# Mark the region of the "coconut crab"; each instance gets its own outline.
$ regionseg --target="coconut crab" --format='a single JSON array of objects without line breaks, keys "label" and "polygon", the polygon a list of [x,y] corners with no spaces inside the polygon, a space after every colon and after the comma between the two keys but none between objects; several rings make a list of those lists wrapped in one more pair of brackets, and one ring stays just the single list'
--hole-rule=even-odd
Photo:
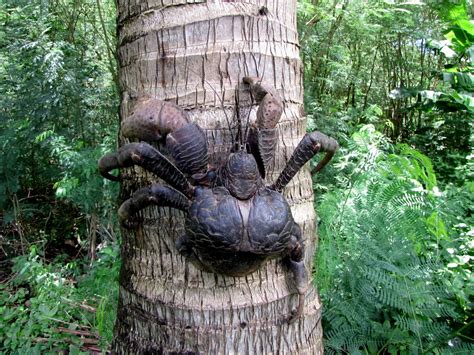
[{"label": "coconut crab", "polygon": [[[117,181],[120,177],[110,174],[110,170],[137,165],[153,173],[169,185],[155,184],[139,189],[120,206],[118,213],[124,227],[130,227],[128,220],[140,210],[151,205],[174,207],[185,212],[185,234],[176,241],[177,250],[198,268],[204,271],[237,277],[251,274],[270,258],[284,258],[294,279],[299,296],[298,305],[288,320],[293,321],[302,315],[308,283],[308,277],[304,262],[304,247],[300,227],[294,221],[289,205],[281,192],[303,165],[319,151],[327,152],[313,171],[318,172],[328,163],[338,148],[337,142],[319,132],[308,133],[302,139],[276,181],[270,186],[265,186],[264,179],[273,159],[276,143],[277,131],[276,126],[283,112],[283,102],[274,88],[265,84],[258,77],[244,77],[243,82],[249,86],[252,96],[258,105],[255,123],[250,126],[246,146],[232,151],[222,166],[210,168],[206,138],[201,128],[190,120],[184,110],[174,104],[147,97],[140,99],[129,117],[124,120],[121,133],[125,137],[138,140],[142,142],[125,144],[115,152],[103,156],[99,161],[99,171],[106,178]],[[172,161],[149,144],[142,141],[163,141]]]}]

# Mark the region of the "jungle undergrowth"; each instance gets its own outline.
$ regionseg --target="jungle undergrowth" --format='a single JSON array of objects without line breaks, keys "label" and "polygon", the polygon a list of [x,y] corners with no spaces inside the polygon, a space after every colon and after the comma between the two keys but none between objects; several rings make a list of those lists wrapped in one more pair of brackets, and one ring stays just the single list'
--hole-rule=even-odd
[{"label": "jungle undergrowth", "polygon": [[112,330],[115,319],[118,295],[119,245],[101,245],[98,249],[96,260],[91,264],[82,259],[77,259],[67,262],[58,258],[52,262],[45,260],[41,249],[36,246],[30,246],[29,254],[17,257],[13,261],[12,278],[0,285],[0,353],[11,354],[41,354],[67,351],[71,354],[88,353],[92,351],[106,351],[112,340]]},{"label": "jungle undergrowth", "polygon": [[[461,187],[450,184],[440,191],[430,159],[407,145],[394,145],[371,125],[365,125],[343,142],[341,152],[333,159],[332,171],[322,172],[322,180],[335,176],[332,188],[318,198],[317,207],[320,223],[318,228],[320,241],[315,263],[314,279],[320,291],[324,306],[323,325],[325,332],[325,349],[327,353],[374,354],[380,353],[401,354],[425,354],[472,353],[474,346],[472,337],[473,323],[472,310],[473,298],[472,261],[474,257],[474,221],[471,207],[474,203],[473,185],[468,181]],[[461,171],[471,174],[472,164],[467,164]]]}]

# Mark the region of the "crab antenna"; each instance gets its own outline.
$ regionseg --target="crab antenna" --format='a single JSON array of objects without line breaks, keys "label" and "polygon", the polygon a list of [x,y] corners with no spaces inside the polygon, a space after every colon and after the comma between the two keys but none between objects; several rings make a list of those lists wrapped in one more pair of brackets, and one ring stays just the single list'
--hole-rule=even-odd
[{"label": "crab antenna", "polygon": [[226,120],[227,125],[230,133],[232,142],[234,142],[234,137],[231,125],[230,124],[230,120],[225,110],[224,104],[224,100],[222,96],[218,94],[218,93],[212,85],[212,84],[205,79],[203,79],[207,85],[208,85],[218,98],[221,104],[221,108],[224,113]]},{"label": "crab antenna", "polygon": [[238,87],[237,89],[235,99],[236,114],[238,127],[237,132],[236,142],[233,144],[237,145],[237,139],[239,140],[238,145],[239,143],[239,149],[237,150],[242,150],[242,146],[244,145],[243,138],[244,140],[244,136],[242,133],[242,122],[241,118],[240,101],[240,91]]}]

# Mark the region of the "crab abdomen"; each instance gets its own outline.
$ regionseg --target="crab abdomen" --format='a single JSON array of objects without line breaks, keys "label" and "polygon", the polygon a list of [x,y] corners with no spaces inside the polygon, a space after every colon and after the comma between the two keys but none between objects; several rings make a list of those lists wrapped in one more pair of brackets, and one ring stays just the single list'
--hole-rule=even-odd
[{"label": "crab abdomen", "polygon": [[205,266],[205,270],[231,276],[242,276],[253,272],[257,269],[268,259],[283,254],[287,251],[291,235],[291,230],[294,223],[289,206],[281,195],[267,188],[260,189],[256,195],[249,200],[243,201],[236,199],[223,186],[213,189],[197,188],[195,199],[190,209],[186,225],[186,232],[189,244],[199,262]]},{"label": "crab abdomen", "polygon": [[186,231],[193,246],[200,248],[205,248],[217,251],[232,251],[237,250],[240,243],[244,228],[237,204],[235,199],[225,188],[221,187],[210,189],[197,187],[195,191],[195,200],[192,204],[189,210],[186,226]]},{"label": "crab abdomen", "polygon": [[286,250],[291,237],[291,232],[294,222],[289,205],[282,195],[279,193],[267,188],[259,189],[258,194],[254,197],[250,211],[247,228],[251,246],[255,253],[269,255],[269,256],[283,253]]}]

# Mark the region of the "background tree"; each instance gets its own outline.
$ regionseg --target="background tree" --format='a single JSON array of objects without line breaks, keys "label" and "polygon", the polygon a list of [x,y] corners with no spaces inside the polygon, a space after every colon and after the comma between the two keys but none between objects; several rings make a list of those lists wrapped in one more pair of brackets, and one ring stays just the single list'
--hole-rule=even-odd
[{"label": "background tree", "polygon": [[[250,1],[242,2],[212,1],[188,1],[156,3],[152,1],[142,1],[139,6],[130,1],[118,1],[118,39],[119,77],[122,95],[121,118],[127,117],[134,97],[145,94],[173,102],[186,109],[194,121],[203,127],[208,138],[211,160],[215,163],[229,152],[232,143],[226,115],[233,120],[237,91],[243,97],[242,76],[257,75],[276,88],[284,100],[285,110],[279,125],[279,135],[275,167],[268,180],[273,182],[306,130],[306,120],[302,113],[303,90],[296,27],[296,1]],[[230,278],[199,271],[177,254],[174,244],[183,231],[183,218],[177,211],[154,207],[141,212],[143,223],[133,232],[123,230],[123,261],[120,279],[120,294],[114,348],[119,353],[140,352],[253,353],[318,353],[322,351],[320,318],[321,306],[315,289],[311,288],[307,295],[304,316],[290,326],[285,320],[297,301],[295,291],[288,284],[287,272],[279,261],[273,261],[246,278]],[[315,241],[315,223],[310,174],[305,169],[285,191],[296,221],[302,228],[306,242],[306,263],[310,270]],[[123,173],[128,177],[123,184],[121,194],[124,198],[150,178],[137,168]],[[231,124],[235,133],[236,121]]]}]

